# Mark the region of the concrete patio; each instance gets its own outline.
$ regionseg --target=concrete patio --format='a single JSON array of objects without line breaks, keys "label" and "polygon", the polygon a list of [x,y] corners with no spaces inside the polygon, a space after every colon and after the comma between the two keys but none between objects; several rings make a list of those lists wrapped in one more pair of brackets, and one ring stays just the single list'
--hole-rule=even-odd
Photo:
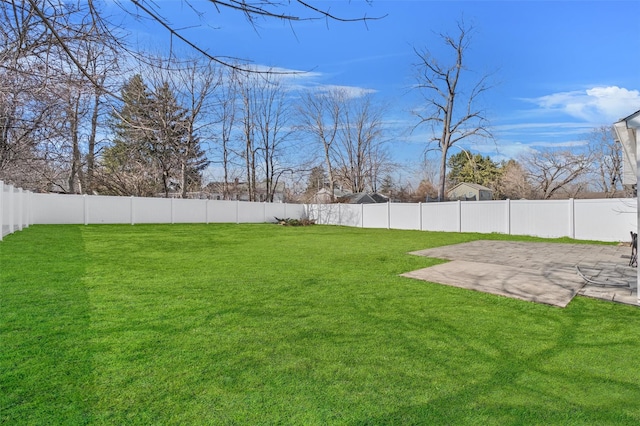
[{"label": "concrete patio", "polygon": [[415,255],[451,260],[450,262],[402,274],[406,277],[480,291],[564,308],[577,294],[589,297],[638,306],[637,283],[637,268],[628,266],[630,253],[629,245],[616,245],[537,243],[481,240],[411,252]]}]

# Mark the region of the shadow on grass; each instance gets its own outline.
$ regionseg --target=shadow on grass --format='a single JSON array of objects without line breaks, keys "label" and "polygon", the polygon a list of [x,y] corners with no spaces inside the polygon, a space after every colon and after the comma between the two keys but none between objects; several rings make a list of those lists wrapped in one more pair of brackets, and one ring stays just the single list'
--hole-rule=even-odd
[{"label": "shadow on grass", "polygon": [[[390,412],[349,423],[353,425],[472,425],[537,424],[587,425],[596,424],[636,425],[640,422],[640,410],[637,403],[640,393],[640,384],[622,371],[636,363],[635,359],[628,359],[620,365],[620,360],[594,356],[599,353],[608,354],[617,346],[621,354],[630,354],[638,345],[638,333],[628,324],[620,328],[632,331],[623,337],[613,332],[607,337],[607,327],[598,330],[596,318],[610,314],[623,321],[636,318],[632,309],[605,302],[579,298],[574,301],[577,309],[553,310],[560,315],[546,317],[549,308],[536,306],[532,311],[527,302],[509,301],[515,311],[520,311],[517,323],[539,322],[545,330],[555,330],[557,335],[551,339],[533,334],[529,339],[534,346],[525,347],[501,338],[501,330],[493,338],[484,330],[470,340],[469,328],[485,329],[484,324],[468,323],[468,330],[435,315],[429,318],[429,331],[434,333],[431,340],[443,342],[443,351],[433,351],[432,360],[449,374],[467,374],[466,383],[456,389],[438,389],[438,383],[425,387],[433,393],[421,396],[429,402],[402,405]],[[505,325],[505,334],[512,334],[517,324]],[[456,355],[461,359],[474,360],[466,366],[460,365]],[[594,311],[585,318],[583,310],[588,307]],[[541,347],[533,348],[538,340]],[[495,296],[487,295],[488,300]]]},{"label": "shadow on grass", "polygon": [[10,235],[0,246],[0,292],[2,296],[0,318],[0,424],[84,424],[90,420],[91,376],[91,351],[87,334],[89,322],[89,301],[82,281],[86,266],[80,227],[57,227],[55,233],[43,232],[35,245],[32,235],[47,227],[41,226]]}]

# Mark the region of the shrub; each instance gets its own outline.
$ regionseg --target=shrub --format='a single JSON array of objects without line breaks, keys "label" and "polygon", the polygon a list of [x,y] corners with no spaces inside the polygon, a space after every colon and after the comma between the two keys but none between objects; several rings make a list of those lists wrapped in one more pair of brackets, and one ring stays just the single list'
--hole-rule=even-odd
[{"label": "shrub", "polygon": [[282,219],[276,217],[275,219],[279,225],[288,226],[305,226],[314,225],[316,220],[307,218],[296,219],[286,218]]}]

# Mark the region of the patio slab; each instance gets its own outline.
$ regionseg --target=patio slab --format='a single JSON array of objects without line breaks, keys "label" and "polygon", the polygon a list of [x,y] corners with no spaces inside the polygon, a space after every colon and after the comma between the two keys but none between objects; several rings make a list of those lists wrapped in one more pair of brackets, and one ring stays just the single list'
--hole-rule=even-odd
[{"label": "patio slab", "polygon": [[[628,266],[630,249],[628,245],[613,246],[609,245],[515,242],[480,240],[472,242],[452,245],[417,251],[410,254],[451,260],[451,262],[402,274],[406,277],[460,287],[564,308],[576,294],[638,306],[637,285],[637,269]],[[578,274],[578,268],[591,284]]]}]

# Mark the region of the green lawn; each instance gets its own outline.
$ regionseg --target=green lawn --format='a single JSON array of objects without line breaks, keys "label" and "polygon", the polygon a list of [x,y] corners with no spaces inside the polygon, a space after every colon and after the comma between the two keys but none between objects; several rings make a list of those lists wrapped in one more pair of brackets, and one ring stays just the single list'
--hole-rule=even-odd
[{"label": "green lawn", "polygon": [[640,308],[578,297],[562,309],[398,277],[400,273],[436,264],[437,260],[408,255],[409,251],[483,238],[516,239],[505,236],[315,226],[298,228],[267,225],[33,226],[0,241],[0,424],[119,424],[233,425],[278,424],[314,425],[435,424],[457,425],[640,424]]}]

